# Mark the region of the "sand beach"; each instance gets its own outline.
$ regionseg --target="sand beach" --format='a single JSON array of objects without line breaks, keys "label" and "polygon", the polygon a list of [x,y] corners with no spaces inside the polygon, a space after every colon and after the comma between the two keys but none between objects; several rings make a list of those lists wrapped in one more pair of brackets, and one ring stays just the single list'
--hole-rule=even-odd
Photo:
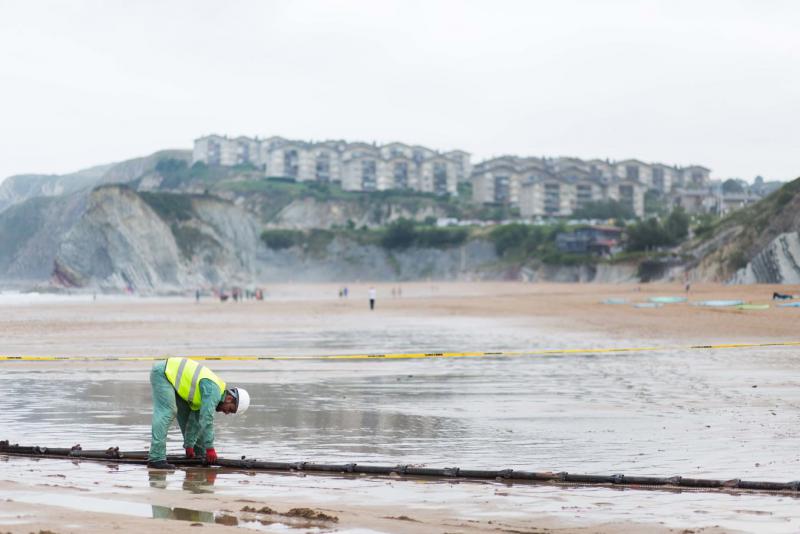
[{"label": "sand beach", "polygon": [[[0,416],[0,438],[24,444],[141,450],[149,444],[149,361],[118,362],[115,357],[183,355],[241,355],[304,357],[321,355],[488,351],[528,353],[511,356],[348,361],[304,359],[208,362],[230,382],[244,383],[255,393],[252,410],[242,418],[220,418],[217,438],[219,454],[267,459],[500,468],[651,475],[685,475],[783,481],[797,479],[800,456],[797,452],[798,348],[776,344],[796,342],[800,309],[774,306],[772,292],[794,294],[798,287],[701,285],[654,284],[429,283],[377,284],[376,310],[368,310],[368,284],[349,284],[349,298],[339,298],[337,284],[268,286],[265,301],[220,302],[208,296],[149,297],[96,295],[0,295],[0,336],[3,355],[70,356],[76,361],[0,361],[7,405]],[[651,491],[545,485],[414,480],[398,478],[260,474],[201,468],[156,476],[143,467],[48,459],[34,460],[0,455],[0,532],[216,531],[465,532],[795,532],[800,526],[796,497],[765,494]],[[766,309],[696,306],[712,299],[771,305]],[[636,308],[660,296],[686,297],[688,302]],[[698,345],[750,344],[750,347],[697,348]],[[181,448],[177,431],[170,441],[172,453]],[[599,349],[649,349],[622,353]],[[267,505],[274,513],[257,513]]]}]

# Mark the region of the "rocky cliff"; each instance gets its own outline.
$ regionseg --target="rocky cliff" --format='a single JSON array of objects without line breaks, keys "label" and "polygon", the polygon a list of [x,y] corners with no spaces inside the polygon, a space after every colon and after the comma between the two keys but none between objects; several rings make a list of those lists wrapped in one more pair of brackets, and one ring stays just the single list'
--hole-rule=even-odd
[{"label": "rocky cliff", "polygon": [[89,189],[98,185],[113,183],[125,183],[131,181],[152,170],[161,159],[169,158],[188,162],[191,158],[191,151],[185,150],[164,150],[151,155],[121,162],[97,166],[65,175],[48,175],[32,174],[11,176],[5,179],[0,185],[0,212],[14,205],[35,197],[54,197]]},{"label": "rocky cliff", "polygon": [[764,249],[748,262],[746,266],[735,273],[732,279],[733,283],[764,283],[787,284],[800,284],[800,236],[797,231],[779,235]]},{"label": "rocky cliff", "polygon": [[8,285],[27,285],[45,282],[49,279],[57,250],[64,237],[81,217],[86,208],[86,195],[74,193],[57,197],[41,197],[33,198],[13,206],[0,213],[0,279]]},{"label": "rocky cliff", "polygon": [[800,230],[800,178],[789,183],[756,204],[734,212],[719,222],[710,234],[687,244],[682,252],[692,257],[686,267],[693,279],[739,283],[800,283],[800,241],[798,237]]},{"label": "rocky cliff", "polygon": [[124,186],[104,186],[92,191],[85,212],[62,240],[53,263],[53,276],[59,283],[69,286],[91,286],[106,289],[135,289],[141,291],[164,291],[223,284],[240,284],[251,283],[256,274],[256,250],[259,245],[257,227],[249,216],[228,202],[209,197],[158,195],[147,198]]},{"label": "rocky cliff", "polygon": [[526,264],[506,261],[499,257],[494,244],[488,240],[479,238],[470,239],[462,245],[436,248],[414,246],[400,250],[389,250],[377,245],[366,245],[337,235],[326,242],[312,246],[296,246],[280,250],[262,249],[259,255],[261,279],[272,282],[292,281],[305,282],[369,280],[382,281],[437,280],[517,280],[533,282],[600,282],[607,283],[634,282],[638,280],[636,265],[626,264],[615,265],[605,264],[574,266],[547,265],[536,261]]},{"label": "rocky cliff", "polygon": [[274,250],[264,247],[259,255],[262,279],[266,281],[303,281],[307,282],[369,280],[398,281],[431,279],[440,280],[463,280],[487,278],[494,278],[498,275],[494,262],[498,259],[493,244],[482,240],[469,241],[461,246],[449,248],[424,248],[412,247],[399,251],[391,251],[375,245],[365,245],[340,237],[335,237],[324,246],[311,250],[301,247]]},{"label": "rocky cliff", "polygon": [[387,201],[370,203],[338,200],[321,201],[312,197],[294,199],[266,222],[267,227],[302,229],[344,227],[348,225],[359,227],[379,227],[403,218],[420,222],[430,217],[434,219],[447,216],[445,209],[433,202],[413,207],[403,203]]}]

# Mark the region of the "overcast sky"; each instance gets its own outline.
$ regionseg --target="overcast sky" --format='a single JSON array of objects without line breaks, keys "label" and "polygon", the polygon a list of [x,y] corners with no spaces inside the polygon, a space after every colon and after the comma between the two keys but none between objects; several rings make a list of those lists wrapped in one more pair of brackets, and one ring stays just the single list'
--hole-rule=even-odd
[{"label": "overcast sky", "polygon": [[800,1],[496,1],[197,1],[70,1],[0,0],[0,178],[17,173],[66,173],[83,167],[145,155],[164,148],[191,148],[193,138],[210,133],[387,142],[396,140],[443,149],[461,148],[472,153],[474,161],[501,154],[626,158],[711,167],[713,176],[791,180],[800,174]]}]

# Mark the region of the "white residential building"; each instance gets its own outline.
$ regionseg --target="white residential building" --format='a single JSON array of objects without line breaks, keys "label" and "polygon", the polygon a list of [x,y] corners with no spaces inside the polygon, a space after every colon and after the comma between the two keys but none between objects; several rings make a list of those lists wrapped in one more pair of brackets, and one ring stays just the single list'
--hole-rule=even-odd
[{"label": "white residential building", "polygon": [[351,191],[374,191],[392,189],[406,189],[443,195],[457,195],[459,181],[465,181],[471,175],[470,153],[458,150],[441,153],[426,147],[395,142],[380,146],[358,142],[350,143],[343,141],[308,142],[291,140],[276,136],[260,140],[246,137],[229,138],[224,136],[211,135],[195,139],[193,161],[213,165],[228,166],[250,164],[260,169],[269,177],[287,177],[301,182],[308,181],[340,184],[343,189]]},{"label": "white residential building", "polygon": [[644,216],[644,196],[648,190],[672,197],[680,194],[685,183],[708,185],[710,172],[706,167],[692,166],[683,168],[656,163],[651,164],[635,159],[615,161],[597,159],[585,160],[570,157],[548,158],[524,158],[513,156],[503,156],[477,163],[472,171],[473,198],[476,202],[502,204],[519,207],[522,217],[569,216],[588,203],[606,200],[616,200],[630,207],[637,216]]}]

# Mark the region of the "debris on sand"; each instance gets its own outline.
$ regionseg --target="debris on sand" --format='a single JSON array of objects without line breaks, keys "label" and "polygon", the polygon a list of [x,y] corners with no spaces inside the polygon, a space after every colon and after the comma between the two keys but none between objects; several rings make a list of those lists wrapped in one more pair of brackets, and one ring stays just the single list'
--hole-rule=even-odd
[{"label": "debris on sand", "polygon": [[338,517],[326,514],[322,512],[315,511],[309,508],[293,508],[283,515],[290,517],[299,517],[311,520],[335,522],[339,521]]},{"label": "debris on sand", "polygon": [[384,516],[385,519],[400,520],[402,521],[419,522],[418,520],[412,518],[405,515],[401,515],[399,516]]},{"label": "debris on sand", "polygon": [[268,506],[264,506],[260,509],[256,509],[255,507],[249,506],[244,506],[240,511],[246,512],[262,514],[277,514],[278,512]]},{"label": "debris on sand", "polygon": [[234,516],[224,514],[214,518],[214,523],[221,524],[227,526],[238,526],[238,519]]}]

